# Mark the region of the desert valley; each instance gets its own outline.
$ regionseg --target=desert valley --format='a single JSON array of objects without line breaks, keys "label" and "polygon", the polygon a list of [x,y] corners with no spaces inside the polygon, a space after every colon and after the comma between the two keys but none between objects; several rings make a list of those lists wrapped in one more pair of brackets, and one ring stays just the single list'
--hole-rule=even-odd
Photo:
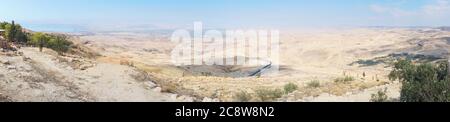
[{"label": "desert valley", "polygon": [[444,28],[418,27],[414,28],[398,27],[363,27],[357,28],[322,29],[312,30],[280,30],[280,70],[277,75],[268,77],[250,76],[246,77],[239,74],[255,71],[260,67],[220,66],[175,66],[170,61],[170,52],[177,45],[169,40],[171,31],[138,32],[91,32],[87,34],[76,34],[66,33],[73,43],[71,51],[62,55],[45,47],[41,53],[37,47],[24,46],[15,51],[2,51],[0,58],[0,101],[155,101],[175,102],[179,101],[194,102],[235,101],[244,102],[251,101],[322,102],[338,101],[369,102],[378,93],[383,91],[389,101],[398,101],[400,94],[401,82],[389,79],[388,75],[392,70],[392,64],[398,59],[409,59],[419,62],[430,62],[447,61],[450,51],[450,31]]}]

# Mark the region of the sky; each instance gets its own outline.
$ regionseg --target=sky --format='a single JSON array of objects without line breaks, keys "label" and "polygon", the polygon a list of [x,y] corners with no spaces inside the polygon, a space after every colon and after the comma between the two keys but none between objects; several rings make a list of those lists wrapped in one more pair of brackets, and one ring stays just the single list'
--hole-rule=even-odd
[{"label": "sky", "polygon": [[290,28],[313,27],[371,26],[450,26],[450,0],[1,0],[0,5],[0,21],[9,21],[14,20],[29,26],[48,25],[75,25],[104,28],[111,27],[122,27],[175,28],[188,27],[192,26],[194,21],[202,21],[204,26],[214,28]]}]

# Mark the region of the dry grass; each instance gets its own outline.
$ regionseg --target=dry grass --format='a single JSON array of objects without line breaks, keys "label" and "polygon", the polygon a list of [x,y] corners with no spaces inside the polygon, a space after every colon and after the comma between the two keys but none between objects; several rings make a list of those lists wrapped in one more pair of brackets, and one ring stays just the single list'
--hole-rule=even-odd
[{"label": "dry grass", "polygon": [[348,83],[355,80],[355,78],[351,76],[345,76],[343,77],[339,77],[335,79],[334,80],[335,83]]},{"label": "dry grass", "polygon": [[253,99],[253,96],[245,91],[240,91],[242,92],[235,93],[234,97],[236,102],[248,102]]},{"label": "dry grass", "polygon": [[320,81],[316,79],[314,80],[313,80],[307,83],[307,87],[316,88],[320,87],[321,85]]},{"label": "dry grass", "polygon": [[328,82],[324,83],[319,87],[314,87],[306,86],[297,90],[294,95],[296,99],[301,99],[305,97],[312,96],[316,97],[323,93],[328,93],[333,95],[340,96],[344,95],[349,92],[356,91],[360,91],[365,89],[386,84],[390,82],[381,82],[371,81],[369,82],[354,82],[344,83]]},{"label": "dry grass", "polygon": [[283,93],[284,92],[280,89],[273,89],[261,88],[263,89],[259,89],[255,90],[256,94],[256,95],[259,99],[260,101],[265,102],[273,101],[278,98],[282,97]]},{"label": "dry grass", "polygon": [[287,94],[291,93],[298,89],[298,86],[296,84],[292,83],[287,83],[289,84],[284,85],[284,93]]}]

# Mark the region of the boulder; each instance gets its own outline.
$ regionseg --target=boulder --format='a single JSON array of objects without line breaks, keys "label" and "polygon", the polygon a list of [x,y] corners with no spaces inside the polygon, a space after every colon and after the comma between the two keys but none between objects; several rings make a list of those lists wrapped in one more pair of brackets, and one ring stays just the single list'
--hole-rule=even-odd
[{"label": "boulder", "polygon": [[153,89],[152,90],[152,91],[157,92],[161,92],[162,91],[161,87],[157,87]]},{"label": "boulder", "polygon": [[10,66],[12,65],[6,67],[8,68],[6,69],[11,70],[16,69],[16,66]]},{"label": "boulder", "polygon": [[216,98],[214,99],[207,97],[206,97],[201,101],[204,102],[220,102],[220,100]]},{"label": "boulder", "polygon": [[23,61],[28,61],[32,59],[29,57],[23,56],[22,59],[23,57]]},{"label": "boulder", "polygon": [[146,88],[151,89],[155,88],[156,87],[158,86],[153,82],[152,81],[148,81],[144,83],[146,87]]},{"label": "boulder", "polygon": [[11,63],[9,60],[5,59],[0,59],[0,63],[6,65],[10,65]]},{"label": "boulder", "polygon": [[93,64],[84,64],[80,65],[79,69],[80,67],[80,70],[85,70],[89,68],[93,67]]}]

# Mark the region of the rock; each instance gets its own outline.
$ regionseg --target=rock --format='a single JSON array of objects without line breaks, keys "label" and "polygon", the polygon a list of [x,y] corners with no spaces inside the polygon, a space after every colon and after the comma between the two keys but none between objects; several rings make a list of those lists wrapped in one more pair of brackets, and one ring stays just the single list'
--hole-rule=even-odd
[{"label": "rock", "polygon": [[66,59],[68,63],[72,63],[73,61],[73,59],[72,58],[68,58]]},{"label": "rock", "polygon": [[344,94],[348,96],[353,94],[353,92],[347,92]]},{"label": "rock", "polygon": [[[172,94],[171,93],[170,98],[174,100],[177,99],[178,94],[177,96],[177,94]],[[159,87],[158,86],[158,88],[159,88]]]},{"label": "rock", "polygon": [[5,65],[10,65],[11,63],[9,60],[5,59],[0,59],[0,63],[4,64]]},{"label": "rock", "polygon": [[204,102],[219,102],[220,100],[216,98],[214,99],[206,97],[201,101]]},{"label": "rock", "polygon": [[153,82],[152,81],[148,81],[144,83],[146,87],[146,88],[151,89],[155,88],[156,87],[158,86]]},{"label": "rock", "polygon": [[33,71],[32,70],[32,68],[30,67],[23,67],[23,69],[27,72]]},{"label": "rock", "polygon": [[69,70],[73,70],[72,69],[70,66],[66,66],[65,69]]},{"label": "rock", "polygon": [[194,102],[194,98],[192,97],[186,96],[184,95],[177,98],[177,100],[179,100],[183,102]]},{"label": "rock", "polygon": [[22,56],[23,56],[23,52],[22,51],[18,51],[17,54],[17,55]]},{"label": "rock", "polygon": [[161,90],[161,87],[157,87],[155,88],[151,91],[157,92],[161,92],[162,88]]},{"label": "rock", "polygon": [[25,56],[21,57],[23,58],[23,61],[28,61],[32,59],[30,58]]},{"label": "rock", "polygon": [[80,66],[80,70],[85,70],[94,66],[91,64],[83,64],[81,65]]},{"label": "rock", "polygon": [[16,66],[7,66],[7,69],[10,70],[16,69]]}]

